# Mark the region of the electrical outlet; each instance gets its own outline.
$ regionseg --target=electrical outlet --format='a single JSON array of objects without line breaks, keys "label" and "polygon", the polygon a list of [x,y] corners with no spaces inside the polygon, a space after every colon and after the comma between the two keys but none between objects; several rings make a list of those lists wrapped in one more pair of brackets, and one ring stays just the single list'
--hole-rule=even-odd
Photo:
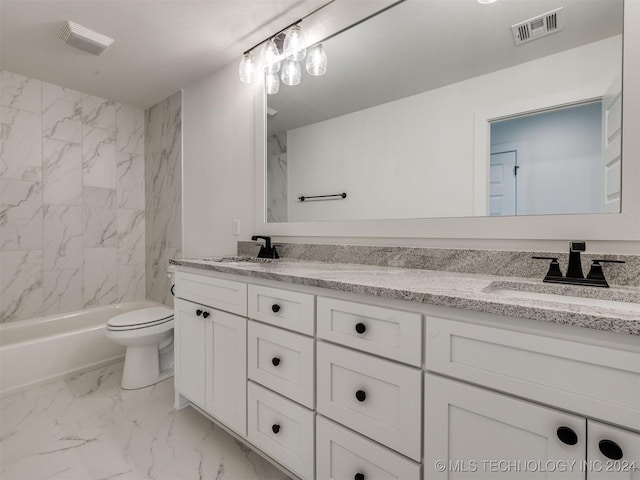
[{"label": "electrical outlet", "polygon": [[240,234],[240,220],[238,219],[234,219],[232,222],[232,234],[235,236],[239,236]]}]

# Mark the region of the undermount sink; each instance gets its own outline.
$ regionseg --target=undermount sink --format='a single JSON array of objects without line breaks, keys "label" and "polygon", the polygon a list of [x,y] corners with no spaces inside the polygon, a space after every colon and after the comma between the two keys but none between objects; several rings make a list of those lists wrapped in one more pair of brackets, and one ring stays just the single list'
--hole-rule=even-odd
[{"label": "undermount sink", "polygon": [[604,308],[607,308],[631,312],[640,312],[640,303],[592,298],[580,297],[567,295],[530,291],[526,291],[509,288],[496,288],[491,290],[491,294],[506,298],[538,300],[576,305],[581,305]]},{"label": "undermount sink", "polygon": [[245,256],[224,256],[219,257],[215,257],[205,258],[202,260],[210,262],[229,263],[269,263],[274,261],[273,259],[265,258],[261,258]]}]

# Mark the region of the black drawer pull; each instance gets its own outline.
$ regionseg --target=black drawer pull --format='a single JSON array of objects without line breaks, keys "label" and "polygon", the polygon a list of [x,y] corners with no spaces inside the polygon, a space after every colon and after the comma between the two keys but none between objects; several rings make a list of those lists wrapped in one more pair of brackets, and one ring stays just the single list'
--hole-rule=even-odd
[{"label": "black drawer pull", "polygon": [[357,392],[356,390],[355,396],[358,401],[363,402],[366,400],[366,392],[362,390],[358,390]]},{"label": "black drawer pull", "polygon": [[567,445],[573,445],[577,444],[578,440],[577,434],[574,430],[566,426],[562,426],[557,429],[557,436],[559,440],[563,443]]},{"label": "black drawer pull", "polygon": [[281,362],[280,358],[276,357],[273,357],[271,363],[272,361],[273,366],[277,367]]},{"label": "black drawer pull", "polygon": [[210,313],[209,315],[209,312],[205,311],[202,314],[203,318],[205,318],[205,319],[209,317]]},{"label": "black drawer pull", "polygon": [[360,322],[355,325],[355,329],[358,334],[362,334],[365,333],[366,329],[366,325],[363,323]]},{"label": "black drawer pull", "polygon": [[354,480],[365,480],[365,475],[362,473],[359,472],[354,475]]},{"label": "black drawer pull", "polygon": [[602,454],[606,457],[612,460],[619,460],[623,458],[623,452],[620,446],[615,442],[611,440],[606,439],[599,442],[599,449]]},{"label": "black drawer pull", "polygon": [[196,312],[196,316],[198,316],[202,315],[203,311],[199,309],[197,309]]},{"label": "black drawer pull", "polygon": [[271,308],[273,313],[277,313],[279,312],[281,308],[280,305],[276,304],[273,304]]},{"label": "black drawer pull", "polygon": [[278,434],[281,428],[279,424],[273,424],[271,428],[273,433],[276,434]]}]

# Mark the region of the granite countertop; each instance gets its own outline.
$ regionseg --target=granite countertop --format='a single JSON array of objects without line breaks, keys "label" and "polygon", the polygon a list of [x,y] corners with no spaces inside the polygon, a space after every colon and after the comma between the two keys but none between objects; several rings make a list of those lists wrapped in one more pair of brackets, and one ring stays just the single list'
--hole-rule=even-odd
[{"label": "granite countertop", "polygon": [[414,269],[339,263],[315,262],[283,259],[263,262],[247,257],[228,256],[230,257],[172,259],[170,263],[174,265],[244,276],[381,297],[543,321],[634,335],[640,335],[640,312],[607,307],[605,302],[600,306],[574,304],[557,301],[501,296],[500,290],[508,289],[604,300],[625,301],[640,305],[640,287],[622,287],[602,288],[547,284],[538,279]]}]

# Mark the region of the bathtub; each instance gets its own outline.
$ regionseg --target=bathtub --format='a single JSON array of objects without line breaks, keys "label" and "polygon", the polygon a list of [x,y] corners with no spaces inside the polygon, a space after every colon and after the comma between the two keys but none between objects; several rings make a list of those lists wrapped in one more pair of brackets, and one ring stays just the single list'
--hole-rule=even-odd
[{"label": "bathtub", "polygon": [[108,340],[105,335],[105,325],[110,318],[116,315],[137,309],[162,305],[152,301],[139,301],[100,307],[5,324],[0,324],[0,397],[10,395],[31,387],[119,361],[124,358],[125,348]]}]

